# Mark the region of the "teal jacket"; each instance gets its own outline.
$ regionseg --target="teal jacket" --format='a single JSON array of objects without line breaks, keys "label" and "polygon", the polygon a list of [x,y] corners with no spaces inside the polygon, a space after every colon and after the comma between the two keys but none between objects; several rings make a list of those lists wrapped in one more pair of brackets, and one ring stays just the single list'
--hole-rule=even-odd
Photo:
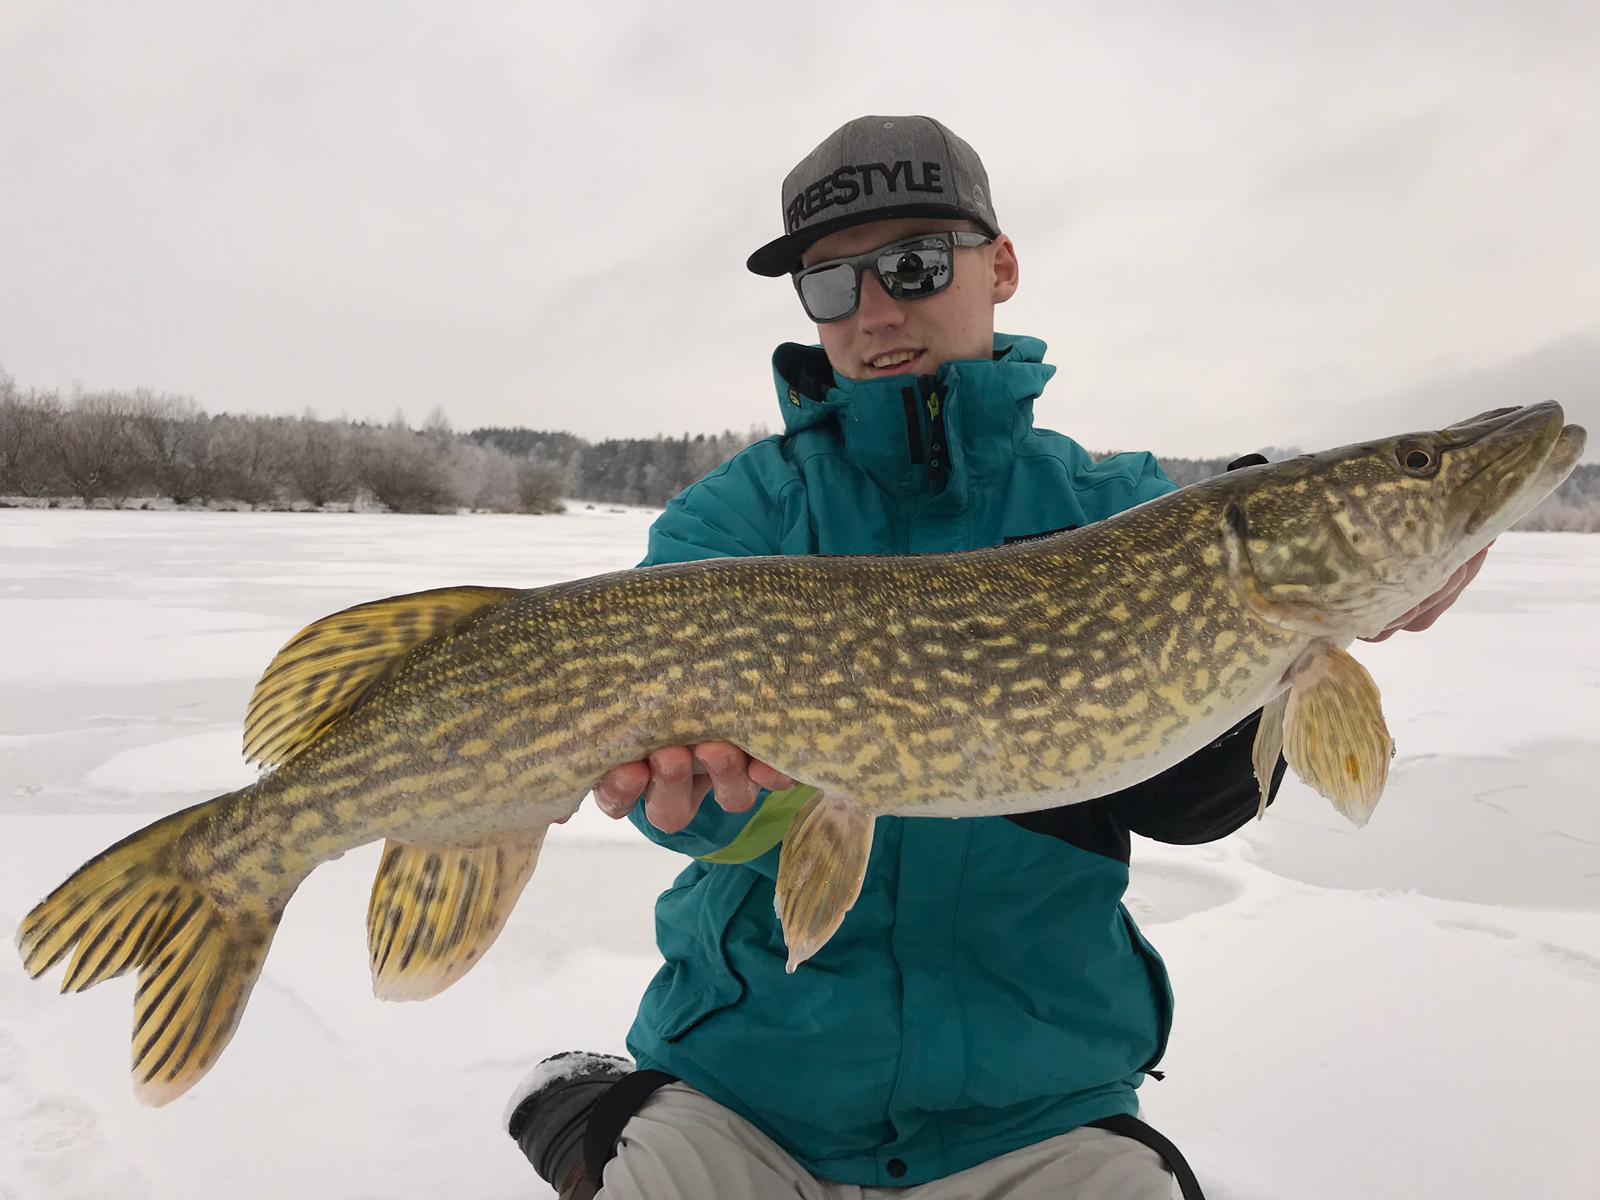
[{"label": "teal jacket", "polygon": [[[692,863],[657,903],[657,940],[665,961],[645,995],[627,1043],[640,1068],[669,1072],[754,1122],[818,1177],[865,1186],[910,1186],[946,1176],[1105,1116],[1138,1111],[1135,1089],[1163,1055],[1173,1001],[1164,967],[1123,906],[1130,829],[1179,842],[1221,837],[1256,811],[1247,735],[1231,737],[1144,789],[1039,815],[954,820],[879,818],[862,895],[828,946],[791,976],[773,907],[777,849],[745,866]],[[1070,438],[1033,426],[1032,405],[1052,373],[1038,340],[997,335],[994,360],[946,363],[935,375],[852,382],[834,375],[819,347],[781,346],[773,357],[785,432],[757,443],[675,498],[651,529],[646,565],[734,555],[938,552],[981,548],[1094,522],[1173,489],[1150,454],[1120,454],[1098,464]],[[634,821],[654,842],[696,857],[730,844],[752,814],[729,814],[709,800],[683,833],[661,834],[635,809]]]}]

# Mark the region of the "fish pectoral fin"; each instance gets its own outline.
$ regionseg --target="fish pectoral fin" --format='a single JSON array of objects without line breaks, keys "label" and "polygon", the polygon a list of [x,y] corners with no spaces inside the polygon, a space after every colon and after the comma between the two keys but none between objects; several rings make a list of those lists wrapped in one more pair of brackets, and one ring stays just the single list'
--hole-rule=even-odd
[{"label": "fish pectoral fin", "polygon": [[535,868],[545,829],[530,837],[469,847],[433,846],[387,842],[373,888],[368,915],[368,942],[374,994],[384,1000],[420,1000],[438,994],[466,973],[483,956],[499,934]]},{"label": "fish pectoral fin", "polygon": [[1271,782],[1284,746],[1284,723],[1290,692],[1287,688],[1263,708],[1252,750],[1252,762],[1259,789],[1258,820],[1263,818],[1270,799]]},{"label": "fish pectoral fin", "polygon": [[1326,643],[1314,647],[1295,667],[1284,718],[1284,753],[1301,780],[1332,801],[1336,809],[1358,827],[1367,823],[1383,791],[1395,745],[1383,717],[1378,688],[1368,672],[1347,652]]},{"label": "fish pectoral fin", "polygon": [[790,973],[820,950],[837,930],[859,895],[870,855],[875,817],[866,808],[846,798],[820,793],[805,804],[783,840],[776,886],[776,906],[789,953],[787,969]]},{"label": "fish pectoral fin", "polygon": [[482,609],[518,594],[515,588],[457,587],[397,596],[352,607],[314,622],[292,638],[274,657],[254,689],[244,724],[244,750],[247,760],[270,766],[281,764],[300,752],[348,712],[401,655]]},{"label": "fish pectoral fin", "polygon": [[80,991],[135,968],[138,972],[132,1045],[132,1074],[137,1097],[146,1104],[163,1105],[185,1092],[213,1066],[234,1034],[274,936],[282,910],[282,901],[224,903],[211,894],[188,873],[179,840],[232,796],[226,796],[164,817],[93,858],[39,904],[21,923],[16,939],[28,974],[38,977],[76,948],[61,991]]}]

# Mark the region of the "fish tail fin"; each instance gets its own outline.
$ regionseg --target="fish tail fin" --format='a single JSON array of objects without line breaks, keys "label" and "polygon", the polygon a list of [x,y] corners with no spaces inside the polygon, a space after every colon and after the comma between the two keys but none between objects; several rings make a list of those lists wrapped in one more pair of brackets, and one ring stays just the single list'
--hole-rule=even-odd
[{"label": "fish tail fin", "polygon": [[18,928],[17,943],[27,973],[37,978],[74,951],[60,990],[79,991],[137,968],[132,1068],[136,1094],[144,1102],[160,1106],[182,1094],[209,1070],[231,1039],[269,948],[282,910],[282,901],[219,901],[196,880],[184,859],[179,840],[239,793],[232,793],[176,813],[148,825],[90,860],[31,911]]}]

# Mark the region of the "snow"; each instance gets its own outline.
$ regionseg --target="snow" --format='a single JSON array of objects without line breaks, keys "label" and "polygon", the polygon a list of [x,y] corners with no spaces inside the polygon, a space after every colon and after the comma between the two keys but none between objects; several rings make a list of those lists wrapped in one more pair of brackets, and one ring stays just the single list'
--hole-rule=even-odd
[{"label": "snow", "polygon": [[[1146,1117],[1185,1149],[1213,1200],[1590,1196],[1600,1170],[1600,786],[1600,537],[1503,535],[1479,578],[1434,630],[1356,649],[1379,683],[1399,750],[1388,791],[1366,830],[1349,829],[1326,803],[1292,780],[1264,820],[1210,847],[1137,846],[1130,906],[1169,963],[1179,1003],[1164,1081],[1143,1088]],[[373,1001],[363,947],[365,906],[378,848],[364,847],[314,872],[288,910],[241,1029],[215,1071],[166,1109],[138,1106],[126,1076],[132,983],[121,979],[68,998],[0,963],[0,1198],[521,1197],[547,1194],[499,1124],[508,1100],[544,1056],[571,1048],[616,1053],[655,962],[652,903],[683,862],[588,807],[552,833],[528,892],[485,962],[444,995],[417,1005]],[[260,667],[297,628],[337,608],[397,592],[462,583],[529,586],[631,565],[642,553],[650,511],[576,508],[562,517],[407,517],[0,510],[0,936],[78,863],[153,817],[247,782],[237,726]]]}]

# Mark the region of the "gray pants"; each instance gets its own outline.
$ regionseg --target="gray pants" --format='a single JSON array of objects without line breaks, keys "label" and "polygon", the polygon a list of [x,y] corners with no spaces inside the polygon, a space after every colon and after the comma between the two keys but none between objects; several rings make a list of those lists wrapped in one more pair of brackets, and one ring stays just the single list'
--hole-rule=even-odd
[{"label": "gray pants", "polygon": [[602,1189],[596,1200],[1169,1200],[1176,1195],[1173,1179],[1156,1153],[1140,1143],[1096,1128],[1081,1128],[937,1181],[909,1188],[863,1187],[817,1180],[768,1137],[744,1119],[682,1083],[671,1083],[659,1089],[627,1123],[618,1141],[617,1154],[605,1169]]}]

